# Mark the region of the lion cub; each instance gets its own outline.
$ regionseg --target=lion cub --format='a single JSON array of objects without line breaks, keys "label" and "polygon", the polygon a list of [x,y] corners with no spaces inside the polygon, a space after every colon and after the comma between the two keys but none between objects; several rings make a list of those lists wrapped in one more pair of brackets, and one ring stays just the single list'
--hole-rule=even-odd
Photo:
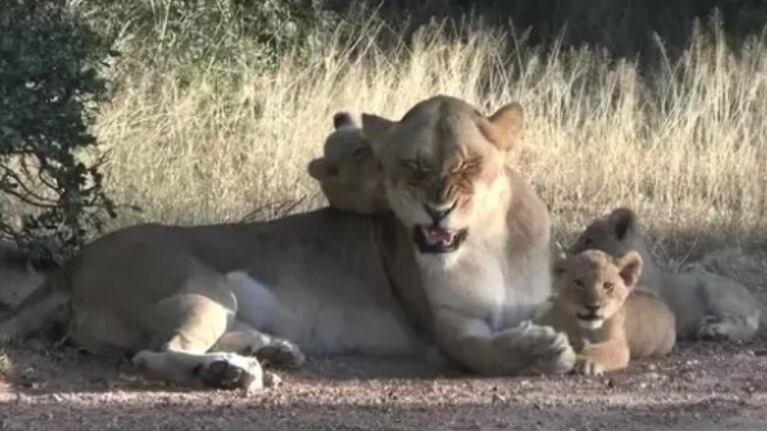
[{"label": "lion cub", "polygon": [[557,259],[553,266],[553,296],[540,316],[540,323],[551,326],[566,333],[578,355],[574,371],[588,375],[598,375],[604,372],[628,367],[629,359],[666,354],[673,348],[676,339],[674,317],[664,302],[652,294],[635,290],[641,273],[642,259],[638,253],[633,251],[616,258],[597,250],[587,250],[577,254]]},{"label": "lion cub", "polygon": [[325,141],[323,156],[311,161],[308,166],[308,173],[319,182],[320,186],[330,205],[338,209],[363,214],[379,214],[387,211],[381,167],[373,154],[370,144],[364,137],[361,130],[354,122],[348,113],[340,112],[333,116],[334,130]]},{"label": "lion cub", "polygon": [[678,336],[682,339],[723,339],[735,341],[744,341],[753,338],[759,327],[760,313],[758,302],[743,285],[725,277],[703,270],[673,273],[654,264],[642,234],[638,217],[635,212],[627,208],[617,208],[608,215],[598,218],[590,223],[569,251],[573,253],[588,249],[597,249],[613,255],[620,255],[630,250],[637,250],[645,261],[644,270],[641,276],[640,287],[657,294],[668,304],[675,314]]}]

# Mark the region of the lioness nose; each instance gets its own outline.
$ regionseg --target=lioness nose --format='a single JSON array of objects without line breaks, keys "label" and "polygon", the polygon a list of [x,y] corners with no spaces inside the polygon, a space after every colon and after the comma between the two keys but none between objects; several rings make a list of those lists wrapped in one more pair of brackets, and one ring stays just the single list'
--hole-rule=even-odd
[{"label": "lioness nose", "polygon": [[454,202],[451,206],[443,208],[436,208],[428,204],[424,204],[424,208],[427,213],[432,219],[434,224],[437,224],[445,218],[452,212],[456,205]]}]

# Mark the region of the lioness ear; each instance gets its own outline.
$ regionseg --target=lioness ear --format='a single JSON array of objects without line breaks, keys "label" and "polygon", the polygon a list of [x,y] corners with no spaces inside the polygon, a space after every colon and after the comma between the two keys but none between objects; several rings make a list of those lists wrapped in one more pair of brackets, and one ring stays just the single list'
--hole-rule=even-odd
[{"label": "lioness ear", "polygon": [[385,144],[396,123],[378,116],[370,114],[362,114],[362,131],[364,136],[371,144],[374,154],[380,154],[381,149]]},{"label": "lioness ear", "polygon": [[632,291],[636,286],[640,277],[643,264],[642,258],[638,252],[634,251],[630,251],[616,261],[619,268],[619,273],[625,284]]},{"label": "lioness ear", "polygon": [[489,117],[489,121],[497,129],[498,136],[495,143],[501,151],[509,151],[520,139],[523,127],[524,119],[524,111],[521,105],[517,102],[513,102],[502,107]]},{"label": "lioness ear", "polygon": [[614,210],[609,216],[609,220],[613,227],[614,232],[618,240],[623,240],[627,235],[635,229],[637,222],[637,217],[634,211],[626,207],[622,207]]}]

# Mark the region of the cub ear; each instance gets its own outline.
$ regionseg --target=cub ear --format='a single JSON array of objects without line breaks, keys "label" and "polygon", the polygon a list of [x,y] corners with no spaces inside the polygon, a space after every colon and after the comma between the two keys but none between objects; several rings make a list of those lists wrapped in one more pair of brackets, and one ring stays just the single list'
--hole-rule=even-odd
[{"label": "cub ear", "polygon": [[618,259],[616,263],[619,269],[619,273],[624,282],[624,283],[629,290],[633,290],[636,286],[640,277],[643,264],[642,258],[638,252],[634,251],[630,251]]},{"label": "cub ear", "polygon": [[348,112],[342,111],[335,114],[334,113],[333,120],[334,129],[338,130],[344,128],[355,128],[356,124]]},{"label": "cub ear", "polygon": [[321,157],[310,161],[307,167],[308,172],[310,176],[319,181],[322,181],[327,178],[328,172],[328,164],[325,159]]},{"label": "cub ear", "polygon": [[560,251],[553,260],[552,265],[552,273],[555,278],[559,278],[563,276],[567,271],[567,258],[565,254]]},{"label": "cub ear", "polygon": [[397,123],[372,114],[362,114],[362,131],[364,136],[371,144],[374,154],[378,155],[387,141]]},{"label": "cub ear", "polygon": [[628,234],[633,232],[637,225],[637,214],[632,210],[625,207],[615,209],[610,215],[608,219],[613,228],[615,235],[618,240],[623,240]]},{"label": "cub ear", "polygon": [[511,150],[521,137],[524,123],[524,111],[521,105],[515,101],[502,107],[492,114],[488,119],[497,131],[497,135],[494,141],[495,145],[502,151],[507,151]]}]

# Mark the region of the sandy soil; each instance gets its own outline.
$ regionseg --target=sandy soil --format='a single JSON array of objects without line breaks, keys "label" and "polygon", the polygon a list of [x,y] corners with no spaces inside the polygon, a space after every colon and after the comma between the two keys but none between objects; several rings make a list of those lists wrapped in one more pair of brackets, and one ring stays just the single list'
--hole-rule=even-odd
[{"label": "sandy soil", "polygon": [[[739,345],[723,343],[683,343],[669,356],[659,360],[634,362],[629,370],[598,378],[571,376],[535,376],[508,378],[476,378],[453,370],[400,360],[351,358],[313,359],[303,370],[281,374],[283,381],[279,387],[256,393],[181,390],[142,378],[133,372],[126,361],[106,361],[80,353],[74,347],[57,345],[53,340],[34,339],[5,347],[0,358],[0,430],[162,429],[341,430],[387,429],[392,430],[492,430],[496,429],[635,430],[658,429],[691,430],[767,430],[767,338],[763,333],[755,342]],[[764,307],[767,302],[767,292],[757,286],[764,281],[765,253],[738,266],[739,279],[751,287]],[[1,274],[0,302],[14,303],[19,296],[18,274]],[[709,264],[723,268],[722,260],[710,259]]]}]

